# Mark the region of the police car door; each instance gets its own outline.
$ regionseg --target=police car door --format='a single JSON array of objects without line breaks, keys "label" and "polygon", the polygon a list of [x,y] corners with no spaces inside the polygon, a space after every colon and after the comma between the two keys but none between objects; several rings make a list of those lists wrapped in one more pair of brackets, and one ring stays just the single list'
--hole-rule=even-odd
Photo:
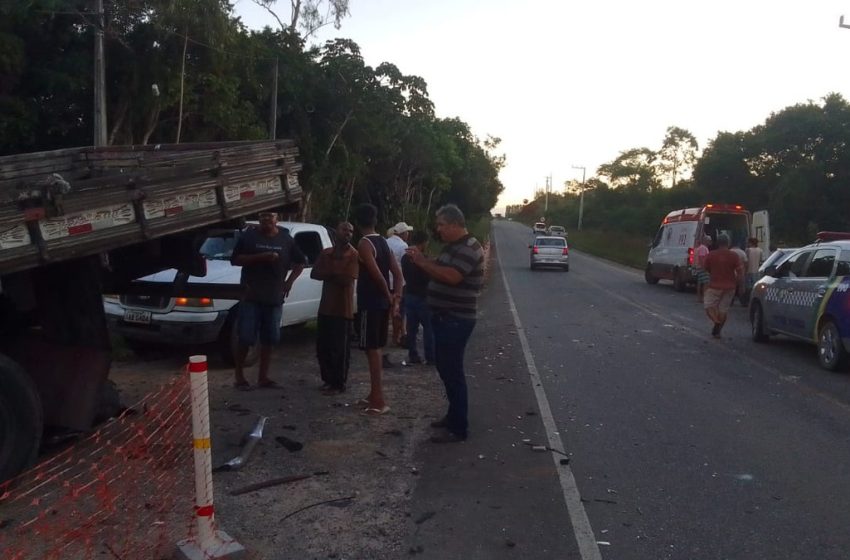
[{"label": "police car door", "polygon": [[802,327],[794,328],[795,315],[798,311],[800,300],[796,282],[803,272],[814,250],[800,250],[782,262],[774,276],[775,280],[768,288],[764,302],[764,311],[768,328],[785,334],[796,335],[802,331]]},{"label": "police car door", "polygon": [[798,305],[793,308],[794,318],[795,334],[813,340],[817,338],[816,328],[820,308],[827,291],[830,282],[833,278],[833,273],[837,251],[836,247],[823,247],[816,250],[802,276],[794,281]]}]

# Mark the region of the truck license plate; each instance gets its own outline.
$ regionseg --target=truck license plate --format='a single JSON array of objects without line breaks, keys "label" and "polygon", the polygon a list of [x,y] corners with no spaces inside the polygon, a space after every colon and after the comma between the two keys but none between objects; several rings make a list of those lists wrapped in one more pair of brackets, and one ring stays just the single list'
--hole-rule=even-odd
[{"label": "truck license plate", "polygon": [[151,311],[133,310],[125,310],[124,317],[124,321],[129,323],[144,324],[150,324],[151,320]]}]

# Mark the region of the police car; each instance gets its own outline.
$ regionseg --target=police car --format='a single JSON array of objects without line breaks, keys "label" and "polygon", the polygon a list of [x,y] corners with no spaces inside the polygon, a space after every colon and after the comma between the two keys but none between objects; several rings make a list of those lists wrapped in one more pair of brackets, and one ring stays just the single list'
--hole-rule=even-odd
[{"label": "police car", "polygon": [[774,266],[767,267],[765,274],[754,286],[749,311],[753,341],[765,343],[771,335],[781,334],[815,343],[818,348],[818,356],[821,366],[829,370],[838,370],[847,366],[850,353],[850,233],[820,232],[817,242],[799,249]]}]

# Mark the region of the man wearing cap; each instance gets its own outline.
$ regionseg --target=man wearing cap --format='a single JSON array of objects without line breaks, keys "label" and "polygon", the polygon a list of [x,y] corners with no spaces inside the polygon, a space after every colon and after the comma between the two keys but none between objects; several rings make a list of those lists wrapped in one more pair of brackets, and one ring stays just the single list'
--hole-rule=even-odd
[{"label": "man wearing cap", "polygon": [[[410,232],[414,229],[403,221],[394,225],[390,230],[391,235],[387,239],[387,243],[397,262],[400,263],[408,247],[408,241]],[[393,314],[392,319],[393,341],[395,345],[403,345],[406,338],[404,320],[403,314],[397,315]],[[391,274],[390,279],[390,290],[394,289],[395,278]],[[400,278],[399,280],[403,285],[404,279]]]}]

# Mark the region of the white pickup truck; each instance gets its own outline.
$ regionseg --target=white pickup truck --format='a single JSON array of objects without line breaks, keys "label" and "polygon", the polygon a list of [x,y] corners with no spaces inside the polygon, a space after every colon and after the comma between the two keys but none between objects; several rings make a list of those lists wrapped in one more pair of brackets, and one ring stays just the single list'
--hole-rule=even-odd
[{"label": "white pickup truck", "polygon": [[[238,288],[242,268],[229,263],[239,232],[230,230],[206,239],[200,250],[207,263],[206,277],[189,276],[187,286],[196,297],[169,297],[160,290],[117,296],[104,296],[104,306],[110,330],[123,336],[131,346],[140,343],[175,345],[218,343],[218,348],[225,362],[232,365],[236,346],[235,321],[239,300],[212,296],[216,286]],[[298,277],[283,307],[281,327],[302,324],[317,317],[322,283],[310,278],[310,268],[322,250],[333,245],[327,229],[321,225],[293,222],[280,222],[277,226],[287,229],[307,259],[305,271]],[[146,285],[172,285],[178,272],[170,269],[139,279]],[[249,364],[256,359],[256,352],[253,348],[248,357]],[[200,285],[208,285],[211,293],[205,296]]]}]

